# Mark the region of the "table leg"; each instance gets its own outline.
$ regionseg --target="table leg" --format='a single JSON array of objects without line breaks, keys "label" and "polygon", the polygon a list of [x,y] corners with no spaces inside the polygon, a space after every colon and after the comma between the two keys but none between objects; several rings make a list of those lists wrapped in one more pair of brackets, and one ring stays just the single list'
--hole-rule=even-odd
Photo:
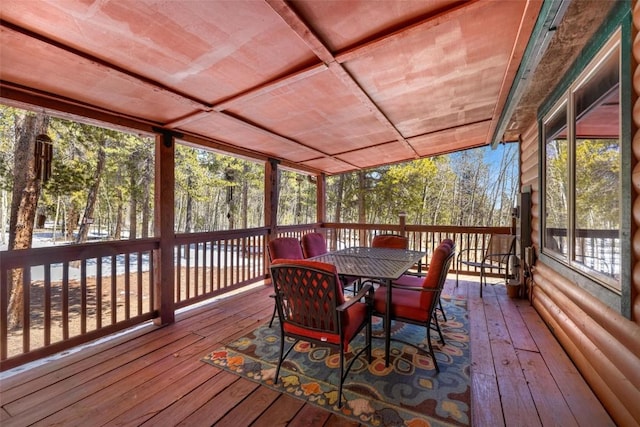
[{"label": "table leg", "polygon": [[385,344],[385,367],[389,367],[390,355],[390,345],[391,323],[391,303],[392,293],[391,280],[385,280],[386,284],[387,293],[386,300],[386,314],[384,318]]}]

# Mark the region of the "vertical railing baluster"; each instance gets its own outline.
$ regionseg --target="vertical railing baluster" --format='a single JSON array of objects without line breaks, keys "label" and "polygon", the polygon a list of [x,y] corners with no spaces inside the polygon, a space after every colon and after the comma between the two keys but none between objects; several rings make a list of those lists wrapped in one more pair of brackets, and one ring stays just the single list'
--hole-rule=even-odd
[{"label": "vertical railing baluster", "polygon": [[185,254],[185,260],[186,258],[185,267],[185,274],[186,278],[185,280],[186,294],[185,298],[187,300],[191,298],[191,280],[190,274],[191,258],[190,254],[191,250],[191,244],[189,243],[184,246],[186,247]]},{"label": "vertical railing baluster", "polygon": [[224,280],[222,284],[222,288],[226,288],[228,283],[228,270],[227,266],[228,252],[228,241],[226,238],[224,241],[224,257],[223,264],[224,271]]},{"label": "vertical railing baluster", "polygon": [[183,249],[183,245],[177,245],[177,249],[175,259],[176,264],[175,275],[175,301],[182,301],[182,269],[181,264],[182,266],[182,258],[181,254]]},{"label": "vertical railing baluster", "polygon": [[215,263],[213,262],[215,253],[215,241],[213,240],[209,240],[209,292],[213,292],[215,288],[215,284],[214,279],[215,277],[213,273],[215,271],[214,269]]},{"label": "vertical railing baluster", "polygon": [[43,288],[44,296],[43,300],[44,310],[43,314],[44,318],[44,345],[46,346],[51,344],[51,330],[52,322],[51,315],[52,317],[51,302],[51,263],[44,264],[44,281]]},{"label": "vertical railing baluster", "polygon": [[87,329],[88,312],[87,307],[88,303],[87,274],[87,264],[86,259],[82,259],[80,265],[80,292],[81,304],[80,311],[81,333],[86,333]]},{"label": "vertical railing baluster", "polygon": [[124,277],[125,299],[125,311],[124,318],[128,320],[130,317],[131,302],[130,295],[130,264],[131,260],[129,251],[125,255],[125,270]]},{"label": "vertical railing baluster", "polygon": [[117,271],[116,256],[112,254],[111,259],[111,267],[110,290],[111,318],[111,323],[112,325],[117,323],[117,313],[118,309],[117,302],[117,298],[118,294],[117,289]]},{"label": "vertical railing baluster", "polygon": [[[143,303],[143,261],[144,253],[140,251],[137,254],[137,278],[136,282],[137,296],[137,315],[142,315]],[[151,255],[148,256],[151,258]]]},{"label": "vertical railing baluster", "polygon": [[63,271],[61,295],[62,319],[63,339],[65,340],[69,339],[69,273],[69,262],[63,262]]},{"label": "vertical railing baluster", "polygon": [[217,253],[216,274],[216,288],[214,289],[218,290],[221,289],[220,283],[221,281],[221,250],[222,252],[221,244],[221,240],[217,240],[216,245],[217,243]]},{"label": "vertical railing baluster", "polygon": [[23,317],[22,321],[23,335],[23,351],[27,353],[30,349],[30,316],[31,312],[30,307],[30,298],[31,268],[27,267],[22,269],[23,275],[22,274],[23,298]]},{"label": "vertical railing baluster", "polygon": [[96,257],[96,278],[95,276],[96,284],[96,328],[99,329],[102,327],[102,257]]},{"label": "vertical railing baluster", "polygon": [[154,310],[155,292],[155,273],[154,275],[155,267],[155,263],[153,253],[153,251],[149,251],[149,265],[150,267],[148,273],[148,277],[149,287],[148,291],[149,295],[148,307],[148,311],[152,312]]},{"label": "vertical railing baluster", "polygon": [[199,285],[199,276],[198,272],[199,268],[199,254],[200,244],[201,243],[197,242],[193,245],[195,246],[194,257],[193,273],[194,279],[193,288],[194,286],[194,296],[196,296],[200,295],[199,290],[200,292]]},{"label": "vertical railing baluster", "polygon": [[5,360],[8,356],[8,343],[9,339],[8,332],[8,312],[9,292],[8,279],[9,271],[0,267],[0,339],[0,360]]}]

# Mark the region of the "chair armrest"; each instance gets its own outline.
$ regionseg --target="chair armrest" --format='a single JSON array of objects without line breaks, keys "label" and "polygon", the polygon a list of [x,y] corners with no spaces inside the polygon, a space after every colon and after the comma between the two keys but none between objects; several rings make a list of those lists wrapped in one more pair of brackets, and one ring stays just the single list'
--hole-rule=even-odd
[{"label": "chair armrest", "polygon": [[384,281],[377,279],[367,278],[361,282],[362,287],[363,286],[366,284],[372,285],[386,286],[386,284]]},{"label": "chair armrest", "polygon": [[[362,298],[367,296],[373,289],[373,284],[367,283],[368,284],[363,284],[359,292],[352,298],[342,304],[336,308],[337,311],[342,312],[346,310],[353,305],[361,300]],[[367,304],[370,304],[370,298],[367,298]]]},{"label": "chair armrest", "polygon": [[466,248],[468,249],[464,249],[457,252],[457,257],[460,258],[461,258],[463,254],[473,252],[482,252],[485,250],[482,248]]},{"label": "chair armrest", "polygon": [[426,271],[412,271],[408,270],[402,275],[406,275],[418,277],[424,277],[428,274],[427,273]]},{"label": "chair armrest", "polygon": [[410,286],[392,285],[392,288],[414,291],[419,292],[438,292],[442,290],[438,288],[425,288],[421,286]]},{"label": "chair armrest", "polygon": [[507,258],[507,261],[503,261],[501,260],[497,262],[506,263],[508,262],[508,257],[516,255],[512,252],[507,252],[509,253],[494,253],[486,254],[484,258],[483,257],[483,262],[488,259],[496,257],[500,257],[502,259]]}]

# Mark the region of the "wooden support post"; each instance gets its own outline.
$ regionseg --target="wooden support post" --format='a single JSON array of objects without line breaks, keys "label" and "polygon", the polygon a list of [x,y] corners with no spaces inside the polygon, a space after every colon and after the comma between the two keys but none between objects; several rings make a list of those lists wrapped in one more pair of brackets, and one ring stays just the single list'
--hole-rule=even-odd
[{"label": "wooden support post", "polygon": [[404,237],[406,236],[406,212],[400,212],[399,215],[399,221],[400,231],[400,235]]},{"label": "wooden support post", "polygon": [[160,247],[154,254],[154,278],[155,294],[154,307],[159,314],[154,320],[155,324],[162,325],[175,322],[174,291],[175,270],[174,255],[175,234],[174,227],[174,217],[175,195],[174,191],[175,179],[174,169],[175,165],[175,151],[174,136],[170,131],[157,130],[161,133],[156,136],[155,189],[154,194],[155,205],[154,212],[155,219],[154,224],[155,236],[160,238]]}]

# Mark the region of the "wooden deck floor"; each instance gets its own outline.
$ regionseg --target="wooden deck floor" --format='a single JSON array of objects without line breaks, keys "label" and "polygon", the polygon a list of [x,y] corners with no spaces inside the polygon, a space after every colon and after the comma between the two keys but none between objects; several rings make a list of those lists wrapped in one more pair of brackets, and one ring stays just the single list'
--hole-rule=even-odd
[{"label": "wooden deck floor", "polygon": [[[259,323],[268,321],[273,307],[269,287],[261,286],[254,290],[179,314],[175,324],[162,328],[147,326],[122,336],[2,379],[0,421],[3,426],[50,425],[71,425],[94,426],[108,425],[191,426],[209,425],[226,426],[331,426],[356,425],[348,420],[213,367],[199,361],[204,354],[254,329]],[[450,277],[444,292],[467,295],[471,330],[473,425],[478,426],[605,426],[614,424],[535,311],[526,300],[508,299],[504,286],[487,287],[483,299],[478,298],[478,283],[464,282],[456,289]]]}]

